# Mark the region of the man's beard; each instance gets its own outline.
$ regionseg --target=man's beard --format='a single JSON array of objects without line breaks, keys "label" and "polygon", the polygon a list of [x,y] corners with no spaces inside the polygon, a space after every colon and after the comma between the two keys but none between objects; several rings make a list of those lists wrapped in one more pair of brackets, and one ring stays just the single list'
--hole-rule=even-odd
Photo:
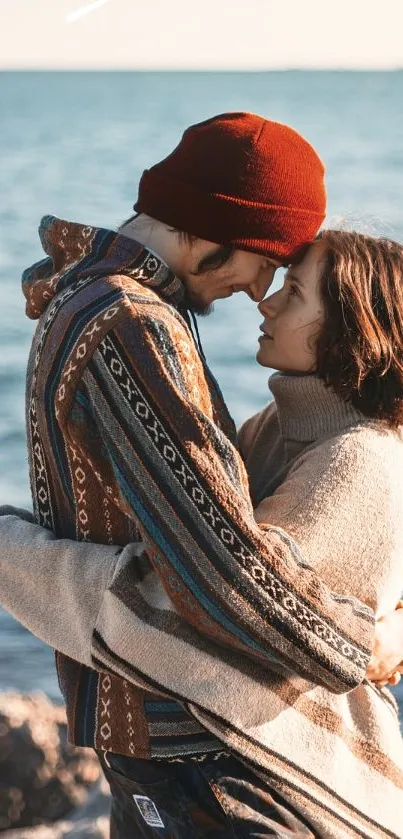
[{"label": "man's beard", "polygon": [[185,295],[184,304],[187,309],[198,315],[203,317],[207,316],[213,312],[214,307],[214,303],[207,304],[196,294],[192,294],[186,291]]}]

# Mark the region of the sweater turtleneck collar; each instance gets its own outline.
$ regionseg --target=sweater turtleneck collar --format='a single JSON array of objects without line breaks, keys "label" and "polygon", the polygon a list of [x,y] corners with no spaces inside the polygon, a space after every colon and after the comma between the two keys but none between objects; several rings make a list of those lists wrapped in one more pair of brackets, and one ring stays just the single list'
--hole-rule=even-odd
[{"label": "sweater turtleneck collar", "polygon": [[269,380],[269,386],[275,400],[281,433],[284,439],[305,442],[313,442],[327,435],[336,433],[365,420],[364,415],[354,408],[351,403],[343,401],[341,397],[337,395],[331,387],[327,387],[322,380],[315,375],[288,375],[280,373],[274,373]]}]

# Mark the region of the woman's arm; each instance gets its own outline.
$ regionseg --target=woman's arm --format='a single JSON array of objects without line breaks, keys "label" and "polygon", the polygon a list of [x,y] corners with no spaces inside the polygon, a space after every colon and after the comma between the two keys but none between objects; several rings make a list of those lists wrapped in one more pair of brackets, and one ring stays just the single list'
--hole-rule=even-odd
[{"label": "woman's arm", "polygon": [[29,630],[43,641],[77,661],[92,667],[93,632],[104,597],[113,579],[132,558],[143,551],[142,543],[129,545],[123,550],[115,546],[108,546],[57,539],[52,532],[35,524],[31,512],[4,506],[0,508],[0,604]]},{"label": "woman's arm", "polygon": [[[105,597],[114,580],[133,559],[142,552],[142,543],[129,545],[123,549],[113,546],[107,546],[56,539],[53,533],[35,524],[30,511],[4,506],[0,508],[0,601],[3,607],[27,628],[43,641],[68,656],[89,666],[96,666],[93,657],[94,628]],[[398,609],[375,624],[375,645],[367,675],[370,680],[386,681],[391,673],[397,669],[403,660],[403,609]]]}]

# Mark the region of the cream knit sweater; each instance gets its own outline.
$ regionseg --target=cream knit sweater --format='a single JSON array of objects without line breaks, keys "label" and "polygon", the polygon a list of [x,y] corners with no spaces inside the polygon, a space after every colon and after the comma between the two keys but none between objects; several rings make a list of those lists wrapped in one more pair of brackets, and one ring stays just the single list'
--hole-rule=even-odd
[{"label": "cream knit sweater", "polygon": [[334,591],[353,594],[373,608],[378,617],[395,608],[403,587],[403,436],[367,419],[350,405],[345,403],[315,376],[288,376],[277,373],[270,377],[270,385],[275,401],[244,424],[239,433],[240,448],[246,463],[257,520],[281,527],[298,542],[304,556]]}]

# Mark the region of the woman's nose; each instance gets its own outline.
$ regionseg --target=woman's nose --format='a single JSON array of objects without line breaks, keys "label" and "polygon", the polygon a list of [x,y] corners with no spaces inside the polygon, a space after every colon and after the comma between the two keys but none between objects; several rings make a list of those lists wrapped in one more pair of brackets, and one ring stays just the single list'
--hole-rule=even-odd
[{"label": "woman's nose", "polygon": [[267,297],[258,304],[258,308],[260,312],[263,316],[273,316],[275,313],[275,303],[276,293]]}]

